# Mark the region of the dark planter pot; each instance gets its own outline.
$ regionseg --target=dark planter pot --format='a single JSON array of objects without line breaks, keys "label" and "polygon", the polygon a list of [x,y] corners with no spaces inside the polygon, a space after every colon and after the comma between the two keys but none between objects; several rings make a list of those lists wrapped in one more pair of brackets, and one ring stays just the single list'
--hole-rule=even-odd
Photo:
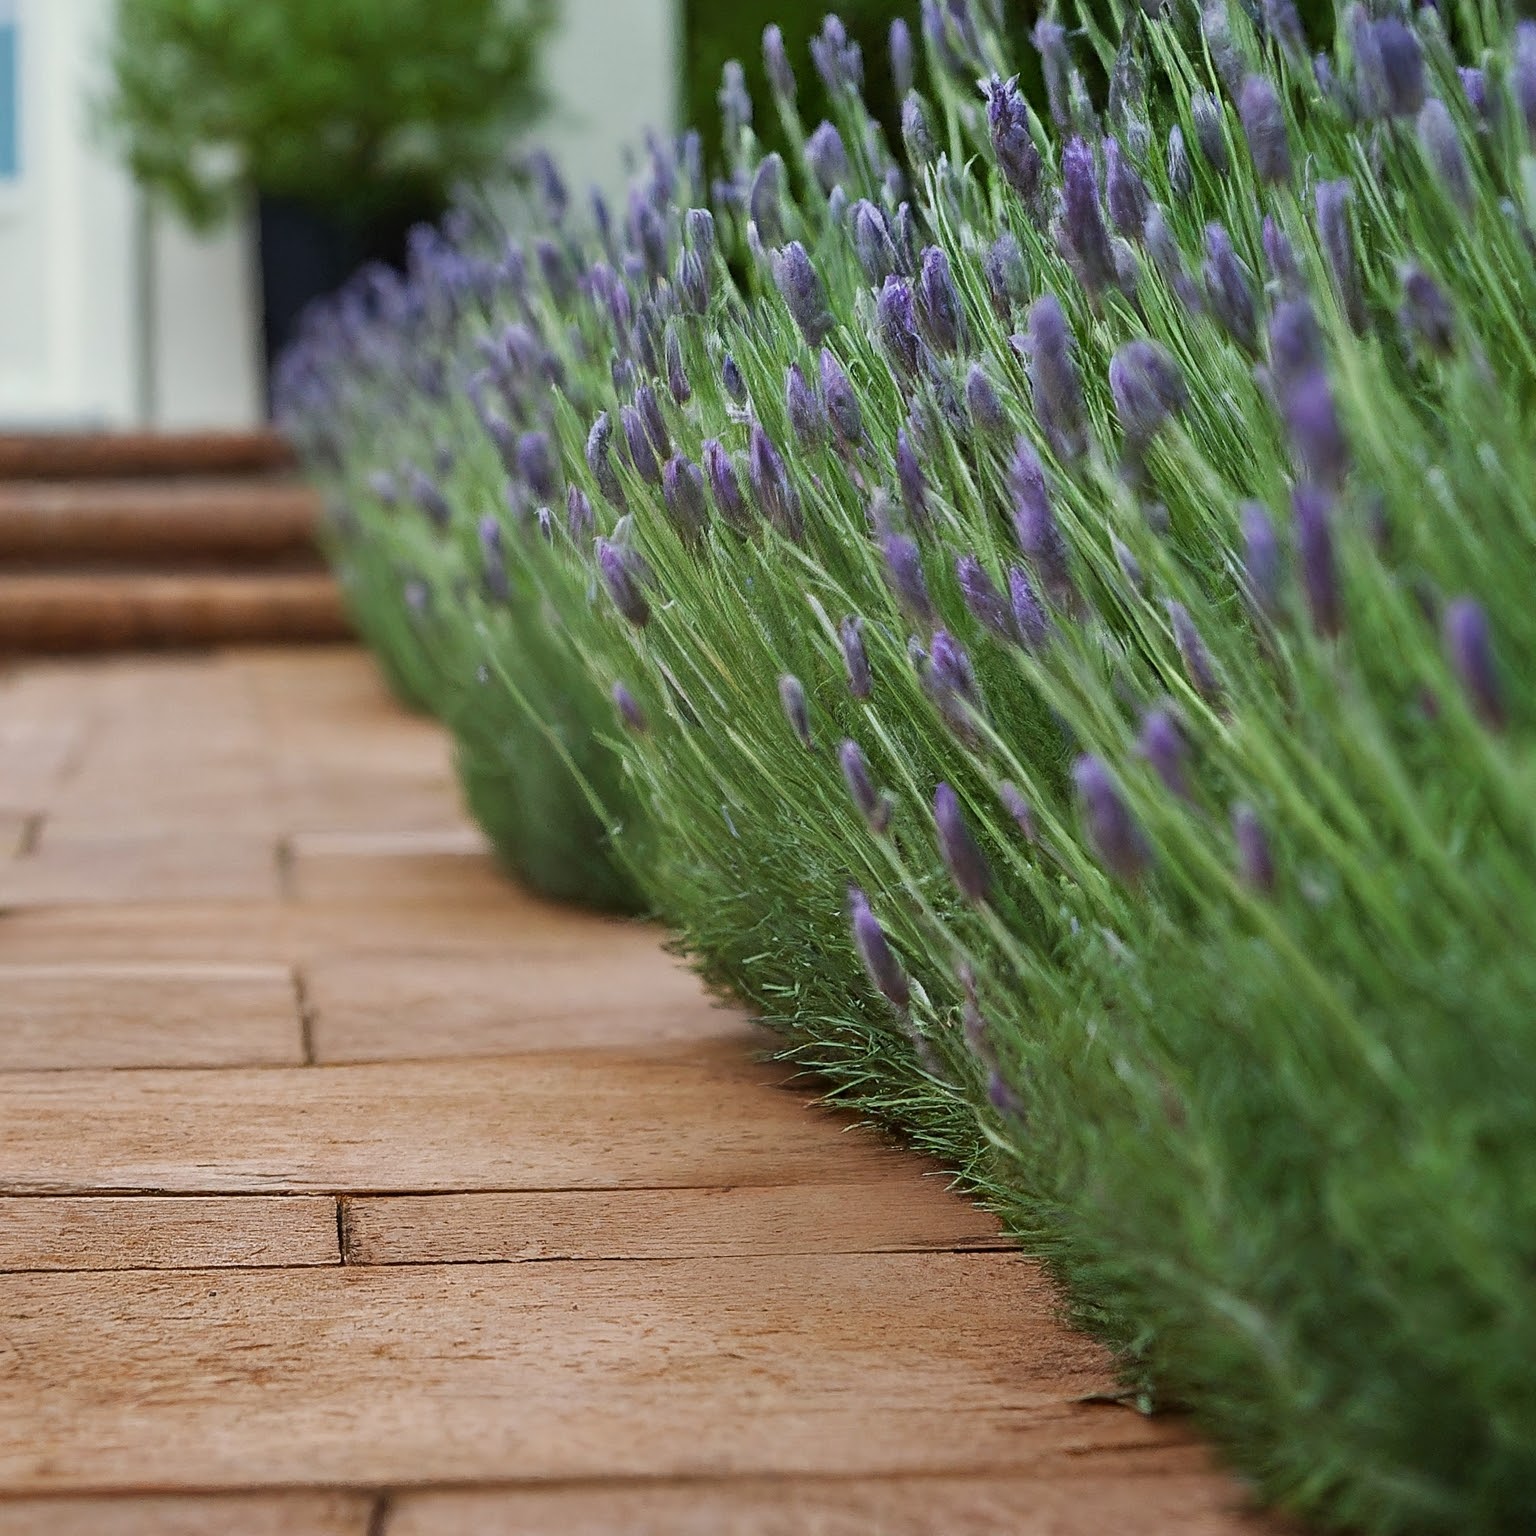
[{"label": "dark planter pot", "polygon": [[301,314],[313,302],[336,291],[363,265],[376,261],[403,267],[409,230],[418,223],[436,221],[443,207],[422,205],[390,211],[361,223],[344,219],[328,209],[296,199],[262,195],[258,202],[258,219],[264,350],[269,379],[274,362],[296,333]]}]

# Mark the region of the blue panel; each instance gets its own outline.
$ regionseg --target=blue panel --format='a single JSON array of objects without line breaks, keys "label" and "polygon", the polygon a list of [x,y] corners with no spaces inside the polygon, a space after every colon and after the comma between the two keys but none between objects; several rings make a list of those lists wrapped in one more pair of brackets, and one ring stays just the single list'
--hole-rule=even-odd
[{"label": "blue panel", "polygon": [[17,179],[20,170],[19,151],[19,84],[18,29],[14,20],[0,19],[0,180]]}]

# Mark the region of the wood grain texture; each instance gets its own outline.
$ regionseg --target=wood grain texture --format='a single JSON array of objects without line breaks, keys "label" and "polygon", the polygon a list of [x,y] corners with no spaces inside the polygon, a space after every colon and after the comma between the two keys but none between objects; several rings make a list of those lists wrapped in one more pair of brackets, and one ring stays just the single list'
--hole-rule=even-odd
[{"label": "wood grain texture", "polygon": [[1153,1531],[1177,1532],[1181,1536],[1236,1536],[1263,1531],[1278,1536],[1280,1526],[1250,1515],[1240,1489],[1206,1472],[1161,1465],[1156,1475],[1088,1474],[1061,1460],[1032,1475],[863,1479],[740,1479],[670,1486],[639,1484],[607,1488],[517,1489],[408,1494],[395,1503],[383,1536],[746,1536],[1103,1536],[1108,1531],[1140,1536]]},{"label": "wood grain texture", "polygon": [[0,1485],[16,1492],[332,1484],[373,1486],[462,1481],[785,1474],[869,1474],[1015,1469],[1037,1458],[1167,1441],[1171,1431],[1128,1411],[1079,1401],[1112,1385],[1108,1359],[1096,1345],[1058,1330],[1020,1328],[1018,1320],[1051,1305],[1050,1287],[1035,1267],[1013,1255],[981,1253],[708,1259],[661,1264],[576,1264],[214,1271],[175,1274],[0,1276],[0,1307],[11,1368],[0,1381]]},{"label": "wood grain texture", "polygon": [[0,1536],[379,1536],[369,1529],[376,1501],[368,1495],[338,1491],[172,1496],[35,1498],[0,1502]]},{"label": "wood grain texture", "polygon": [[785,1070],[746,1062],[734,1043],[713,1051],[549,1054],[487,1060],[305,1068],[0,1074],[0,1193],[151,1191],[166,1193],[388,1191],[681,1187],[837,1181],[903,1158],[842,1117],[808,1108],[814,1093],[779,1088]]},{"label": "wood grain texture", "polygon": [[306,1059],[293,972],[283,966],[86,963],[45,965],[0,964],[0,1072],[29,1069],[297,1065]]},{"label": "wood grain texture", "polygon": [[193,901],[232,902],[271,900],[277,895],[278,869],[274,845],[260,834],[228,837],[134,835],[57,839],[46,826],[37,852],[0,863],[0,907],[118,905],[139,902],[169,903]]},{"label": "wood grain texture", "polygon": [[1006,1247],[997,1220],[913,1165],[875,1180],[819,1185],[672,1190],[592,1191],[349,1198],[343,1203],[348,1262],[363,1264],[569,1260],[659,1260],[683,1258],[995,1248]]},{"label": "wood grain texture", "polygon": [[293,453],[284,440],[270,431],[203,431],[178,433],[108,432],[0,433],[0,479],[49,478],[87,479],[99,476],[252,473],[292,467]]},{"label": "wood grain texture", "polygon": [[190,1198],[144,1196],[0,1198],[0,1271],[58,1271],[303,1266],[340,1263],[336,1202],[330,1198],[243,1196]]}]

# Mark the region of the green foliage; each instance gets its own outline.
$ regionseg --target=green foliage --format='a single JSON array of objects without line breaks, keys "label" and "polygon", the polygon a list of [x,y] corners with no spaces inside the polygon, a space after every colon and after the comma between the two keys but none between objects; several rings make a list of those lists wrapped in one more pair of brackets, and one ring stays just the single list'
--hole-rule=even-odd
[{"label": "green foliage", "polygon": [[456,181],[482,178],[497,171],[510,131],[529,119],[540,103],[535,70],[538,43],[553,18],[552,0],[121,0],[112,55],[113,88],[103,114],[137,180],[160,193],[193,225],[208,226],[227,214],[238,197],[251,190],[301,199],[360,218],[388,208],[438,205]]},{"label": "green foliage", "polygon": [[[561,261],[524,265],[486,235],[418,264],[410,303],[345,304],[288,371],[289,418],[350,512],[335,525],[342,569],[383,572],[369,598],[395,636],[411,582],[432,588],[414,633],[442,676],[432,696],[463,732],[548,743],[532,805],[599,817],[611,853],[715,987],[751,1002],[844,1101],[899,1127],[965,1173],[1063,1280],[1075,1318],[1114,1344],[1132,1389],[1189,1406],[1269,1498],[1344,1530],[1497,1534],[1524,1528],[1536,1503],[1536,934],[1536,613],[1527,596],[1536,530],[1536,29],[1512,49],[1508,15],[1469,0],[1385,39],[1351,8],[1330,34],[1338,93],[1236,4],[1082,29],[1116,106],[1071,106],[1092,157],[1017,107],[1044,164],[1036,203],[1005,182],[974,82],[1013,63],[991,28],[951,67],[928,60],[935,157],[908,169],[916,244],[946,257],[964,316],[956,342],[929,316],[911,368],[888,320],[923,257],[911,250],[880,314],[844,208],[797,159],[809,125],[780,103],[790,162],[777,242],[730,200],[716,208],[717,247],[672,205],[705,197],[660,151],[637,183],[669,249],[621,282],[587,242],[581,288]],[[704,463],[712,440],[736,456],[748,517],[719,496],[703,529],[668,506],[643,450],[588,457],[589,426],[637,402],[628,364],[657,389],[667,451]],[[801,438],[786,406],[785,369],[820,365],[780,288],[789,240],[802,241],[825,296],[828,350],[854,383],[862,430]],[[608,603],[585,518],[542,517],[523,457],[491,443],[542,432],[600,535],[629,558],[647,607]],[[1112,272],[1090,261],[1110,133],[1141,177],[1169,238],[1135,229],[1121,190]],[[837,91],[833,110],[850,154],[845,198],[888,198],[887,154],[856,91]],[[1289,165],[1261,178],[1237,104],[1249,74],[1270,78]],[[1030,583],[1046,608],[1043,633],[967,594],[957,565],[972,555],[997,589]],[[873,824],[848,791],[837,748],[856,741],[893,812]],[[511,838],[526,786],[493,770],[473,786],[486,820]],[[1060,302],[1075,385],[1046,381],[1045,296]],[[955,826],[934,808],[948,784],[988,873],[956,875]],[[703,313],[671,283],[681,243],[703,260],[713,290]],[[913,538],[932,613],[892,576],[890,533]],[[874,686],[849,689],[838,623],[861,619]],[[1126,374],[1149,340],[1176,381],[1137,403]],[[1019,245],[1022,291],[1000,294],[987,266],[1001,232]],[[850,925],[850,885],[866,893],[895,959]],[[723,153],[743,184],[758,173],[763,142],[747,129]],[[630,688],[648,724],[621,730],[608,698],[615,681]],[[785,674],[804,685],[810,745],[780,703]],[[779,447],[789,488],[772,497],[758,433]],[[977,364],[997,389],[999,426],[966,387]],[[1318,219],[1319,188],[1347,182],[1342,222]],[[496,595],[486,521],[504,540],[508,592]],[[1476,59],[1492,109],[1479,112],[1456,65]],[[724,384],[727,353],[741,371],[745,405]],[[1081,441],[1061,426],[1080,390]],[[1025,470],[1042,462],[1045,512]]]}]

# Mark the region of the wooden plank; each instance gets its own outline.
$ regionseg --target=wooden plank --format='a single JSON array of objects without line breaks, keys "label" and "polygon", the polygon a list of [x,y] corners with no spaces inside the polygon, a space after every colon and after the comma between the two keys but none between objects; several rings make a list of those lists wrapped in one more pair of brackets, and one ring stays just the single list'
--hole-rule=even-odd
[{"label": "wooden plank", "polygon": [[292,899],[308,904],[350,902],[366,899],[373,906],[422,906],[447,901],[495,900],[508,881],[494,862],[482,833],[471,826],[428,833],[308,834],[293,838],[288,891]]},{"label": "wooden plank", "polygon": [[34,813],[16,810],[0,808],[0,860],[13,857],[24,848],[35,834],[37,818]]},{"label": "wooden plank", "polygon": [[88,478],[102,476],[249,473],[282,469],[293,465],[293,452],[282,438],[269,431],[213,431],[174,433],[117,433],[83,432],[9,433],[0,436],[0,478]]},{"label": "wooden plank", "polygon": [[0,1198],[0,1271],[54,1271],[306,1266],[340,1263],[336,1201],[319,1196],[136,1197],[72,1197]]},{"label": "wooden plank", "polygon": [[1218,1473],[1185,1468],[1190,1459],[1169,1448],[1156,1456],[1164,1467],[1138,1474],[1119,1467],[1136,1459],[1122,1452],[1094,1471],[1046,1462],[1038,1473],[1009,1476],[788,1479],[745,1479],[663,1486],[648,1483],[592,1488],[473,1490],[407,1494],[395,1502],[384,1536],[1005,1536],[1101,1536],[1110,1531],[1135,1536],[1277,1536],[1300,1528],[1249,1511],[1240,1484]]},{"label": "wooden plank", "polygon": [[370,1495],[335,1491],[212,1495],[109,1497],[59,1497],[16,1500],[0,1503],[0,1536],[370,1536],[370,1523],[376,1502]]},{"label": "wooden plank", "polygon": [[347,1198],[343,1204],[348,1262],[363,1264],[561,1260],[646,1260],[786,1254],[964,1250],[1008,1247],[997,1219],[922,1171],[915,1160],[878,1181],[813,1185],[676,1190],[592,1191]]},{"label": "wooden plank", "polygon": [[[508,953],[465,960],[461,957],[429,955],[322,958],[304,968],[306,991],[313,1011],[316,1060],[334,1062],[506,1054],[511,1052],[606,1047],[742,1036],[744,1015],[715,1005],[687,966],[663,952],[652,929],[616,929],[601,948],[545,954],[520,952],[510,933]],[[433,1021],[429,1034],[420,1027],[424,1017]]]},{"label": "wooden plank", "polygon": [[850,1127],[850,1119],[808,1106],[812,1091],[780,1089],[786,1069],[751,1063],[733,1041],[706,1055],[704,1046],[686,1047],[687,1054],[595,1052],[464,1061],[302,1068],[0,1074],[0,1191],[15,1193],[135,1192],[401,1192],[599,1188],[703,1187],[835,1181],[905,1164],[905,1155]]},{"label": "wooden plank", "polygon": [[0,965],[0,1071],[65,1068],[296,1065],[305,1061],[303,1030],[292,971],[281,966],[78,963],[51,965]]},{"label": "wooden plank", "polygon": [[1041,1457],[1158,1444],[1174,1433],[1134,1413],[1081,1400],[1114,1384],[1107,1353],[1054,1323],[1054,1293],[1039,1269],[1010,1254],[853,1255],[636,1264],[496,1265],[0,1276],[8,1370],[0,1379],[0,1487],[14,1492],[196,1489],[759,1474],[881,1475],[1015,1469]]},{"label": "wooden plank", "polygon": [[222,837],[186,833],[55,837],[46,825],[36,853],[0,863],[0,907],[113,905],[135,903],[272,901],[279,894],[276,847],[264,836],[236,830]]}]

